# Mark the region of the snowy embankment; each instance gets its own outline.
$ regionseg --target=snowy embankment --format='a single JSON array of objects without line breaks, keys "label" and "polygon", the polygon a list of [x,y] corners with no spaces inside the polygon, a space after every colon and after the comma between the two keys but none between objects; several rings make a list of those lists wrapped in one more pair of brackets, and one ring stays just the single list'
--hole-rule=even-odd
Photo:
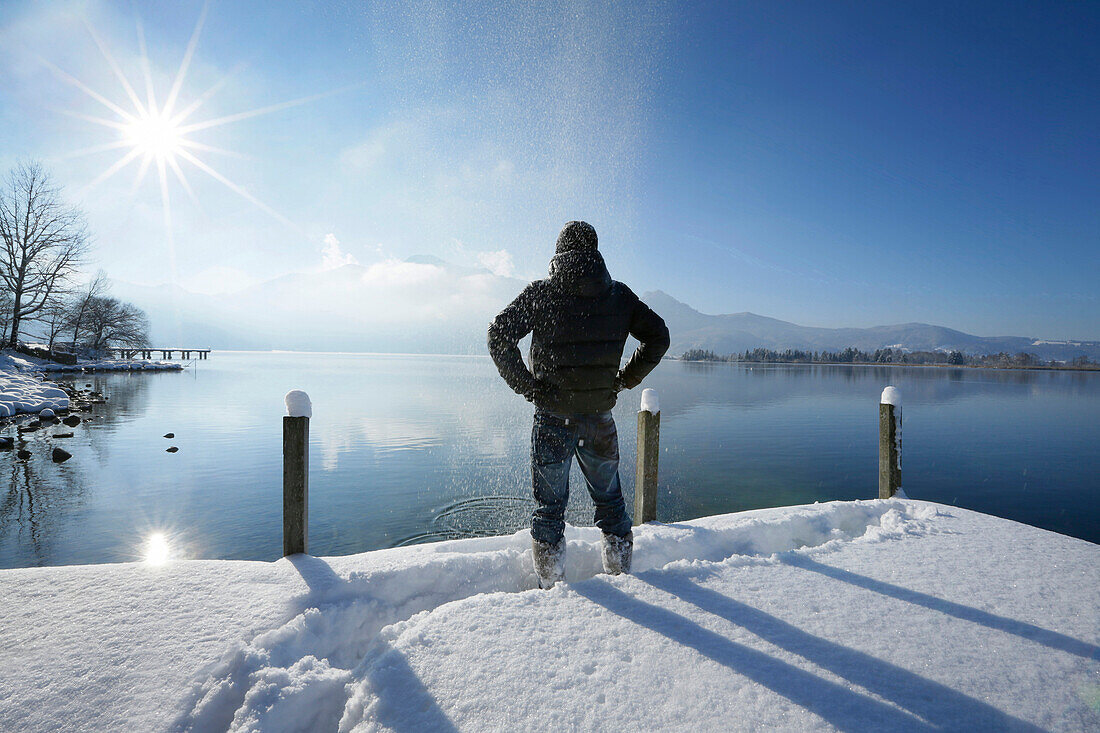
[{"label": "snowy embankment", "polygon": [[68,409],[69,398],[63,390],[55,384],[44,380],[42,372],[109,371],[178,370],[183,368],[180,363],[133,360],[83,360],[73,367],[6,350],[0,353],[0,418],[20,413],[37,413],[44,409]]},{"label": "snowy embankment", "polygon": [[182,370],[184,366],[182,362],[144,360],[140,359],[81,359],[74,365],[67,365],[4,349],[0,354],[0,373],[10,370],[40,372],[120,371],[167,371]]},{"label": "snowy embankment", "polygon": [[10,729],[377,730],[815,730],[1096,730],[1100,724],[1100,546],[1035,528],[951,507],[910,500],[884,500],[774,509],[637,528],[634,576],[599,576],[599,532],[592,528],[568,529],[569,582],[548,591],[535,591],[527,532],[508,537],[454,541],[326,559],[301,556],[272,563],[196,561],[0,571],[0,717]]},{"label": "snowy embankment", "polygon": [[21,371],[10,363],[14,360],[8,354],[0,354],[0,417],[5,417],[20,413],[38,413],[46,409],[69,409],[69,397],[60,387],[43,379],[41,373],[31,371],[27,372]]}]

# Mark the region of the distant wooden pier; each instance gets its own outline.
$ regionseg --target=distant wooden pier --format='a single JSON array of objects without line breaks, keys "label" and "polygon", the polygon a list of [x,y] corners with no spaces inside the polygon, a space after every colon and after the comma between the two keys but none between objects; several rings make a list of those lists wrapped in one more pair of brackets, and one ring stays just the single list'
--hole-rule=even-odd
[{"label": "distant wooden pier", "polygon": [[114,347],[106,350],[112,355],[122,359],[130,359],[139,358],[149,360],[154,352],[161,354],[161,359],[172,360],[174,353],[179,352],[182,359],[187,360],[191,359],[194,353],[196,359],[205,360],[211,351],[210,349],[180,348],[125,348]]}]

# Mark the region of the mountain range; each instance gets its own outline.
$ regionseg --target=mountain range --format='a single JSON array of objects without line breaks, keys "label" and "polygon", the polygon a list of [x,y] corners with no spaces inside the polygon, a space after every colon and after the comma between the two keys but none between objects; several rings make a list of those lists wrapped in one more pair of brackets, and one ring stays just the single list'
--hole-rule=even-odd
[{"label": "mountain range", "polygon": [[982,337],[941,326],[919,323],[910,323],[862,328],[824,328],[804,326],[748,312],[720,315],[703,314],[661,291],[644,293],[642,299],[665,319],[672,335],[670,354],[678,355],[690,349],[707,349],[721,355],[736,353],[759,347],[776,350],[797,349],[816,351],[839,351],[850,346],[867,352],[886,347],[916,351],[958,351],[973,355],[1028,352],[1047,360],[1070,360],[1083,354],[1094,360],[1100,358],[1100,341],[1059,341],[1013,336]]},{"label": "mountain range", "polygon": [[[402,260],[389,260],[368,265],[350,264],[328,270],[289,274],[223,295],[197,294],[176,286],[148,287],[120,281],[113,283],[114,296],[137,304],[149,314],[154,345],[220,349],[442,353],[485,353],[485,330],[490,319],[521,290],[527,281],[494,274],[482,268],[458,266],[433,257],[420,256]],[[678,356],[688,349],[707,349],[723,355],[755,348],[839,351],[850,346],[866,351],[888,347],[912,350],[956,350],[975,355],[1025,351],[1046,359],[1069,360],[1081,355],[1100,361],[1100,341],[1061,341],[1019,336],[981,337],[941,326],[913,323],[860,328],[821,328],[804,326],[748,312],[719,315],[705,314],[661,291],[643,293],[642,299],[665,319],[673,338],[669,356]]]}]

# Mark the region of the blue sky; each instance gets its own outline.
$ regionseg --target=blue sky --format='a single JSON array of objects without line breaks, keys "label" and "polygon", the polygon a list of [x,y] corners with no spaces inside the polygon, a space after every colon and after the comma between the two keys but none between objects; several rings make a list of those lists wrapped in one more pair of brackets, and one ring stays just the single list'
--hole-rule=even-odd
[{"label": "blue sky", "polygon": [[163,105],[202,10],[203,2],[61,2],[5,2],[0,9],[0,166],[41,158],[89,216],[97,243],[97,264],[119,279],[148,284],[170,282],[207,292],[353,260],[367,265],[424,253],[529,279],[543,274],[561,223],[579,217],[595,224],[612,273],[640,292],[660,288],[706,312],[755,312],[809,325],[858,326],[925,320],[979,334],[1100,339],[1100,50],[1100,5],[1093,3],[588,3],[537,9],[504,3],[211,3],[175,109],[223,83],[188,120],[189,124],[330,92],[311,101],[190,134],[195,141],[234,152],[192,151],[253,199],[246,198],[185,160],[180,165],[195,198],[168,172],[171,225],[168,237],[156,165],[136,187],[140,158],[105,181],[89,186],[127,147],[71,158],[66,154],[119,139],[120,132],[72,114],[112,118],[114,113],[50,69],[53,64],[126,110],[129,98],[88,31],[87,21],[142,99],[146,99],[136,22],[143,24],[153,87]]}]

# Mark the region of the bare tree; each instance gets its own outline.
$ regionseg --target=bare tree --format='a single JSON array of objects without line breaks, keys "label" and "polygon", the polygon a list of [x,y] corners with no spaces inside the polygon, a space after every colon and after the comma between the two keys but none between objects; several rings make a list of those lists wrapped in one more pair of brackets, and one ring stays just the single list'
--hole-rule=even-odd
[{"label": "bare tree", "polygon": [[142,347],[148,344],[149,323],[144,311],[130,303],[125,303],[111,297],[93,297],[89,302],[86,314],[87,343],[94,350],[100,350],[114,344],[132,347]]},{"label": "bare tree", "polygon": [[62,200],[60,190],[38,163],[17,165],[10,173],[7,181],[0,192],[0,283],[10,291],[12,299],[11,313],[7,345],[13,347],[17,344],[22,320],[34,317],[44,309],[86,254],[89,244],[87,226],[82,213]]},{"label": "bare tree", "polygon": [[110,288],[110,283],[105,271],[101,269],[96,274],[94,278],[82,289],[77,292],[70,304],[69,317],[69,325],[72,329],[73,335],[72,340],[74,344],[79,342],[83,328],[87,325],[87,315],[92,302],[97,298],[105,296]]},{"label": "bare tree", "polygon": [[42,325],[43,335],[46,337],[49,351],[52,355],[57,337],[69,326],[73,302],[56,297],[49,300],[38,315],[36,320]]},{"label": "bare tree", "polygon": [[1,280],[0,282],[0,338],[6,338],[13,308],[13,298]]}]

